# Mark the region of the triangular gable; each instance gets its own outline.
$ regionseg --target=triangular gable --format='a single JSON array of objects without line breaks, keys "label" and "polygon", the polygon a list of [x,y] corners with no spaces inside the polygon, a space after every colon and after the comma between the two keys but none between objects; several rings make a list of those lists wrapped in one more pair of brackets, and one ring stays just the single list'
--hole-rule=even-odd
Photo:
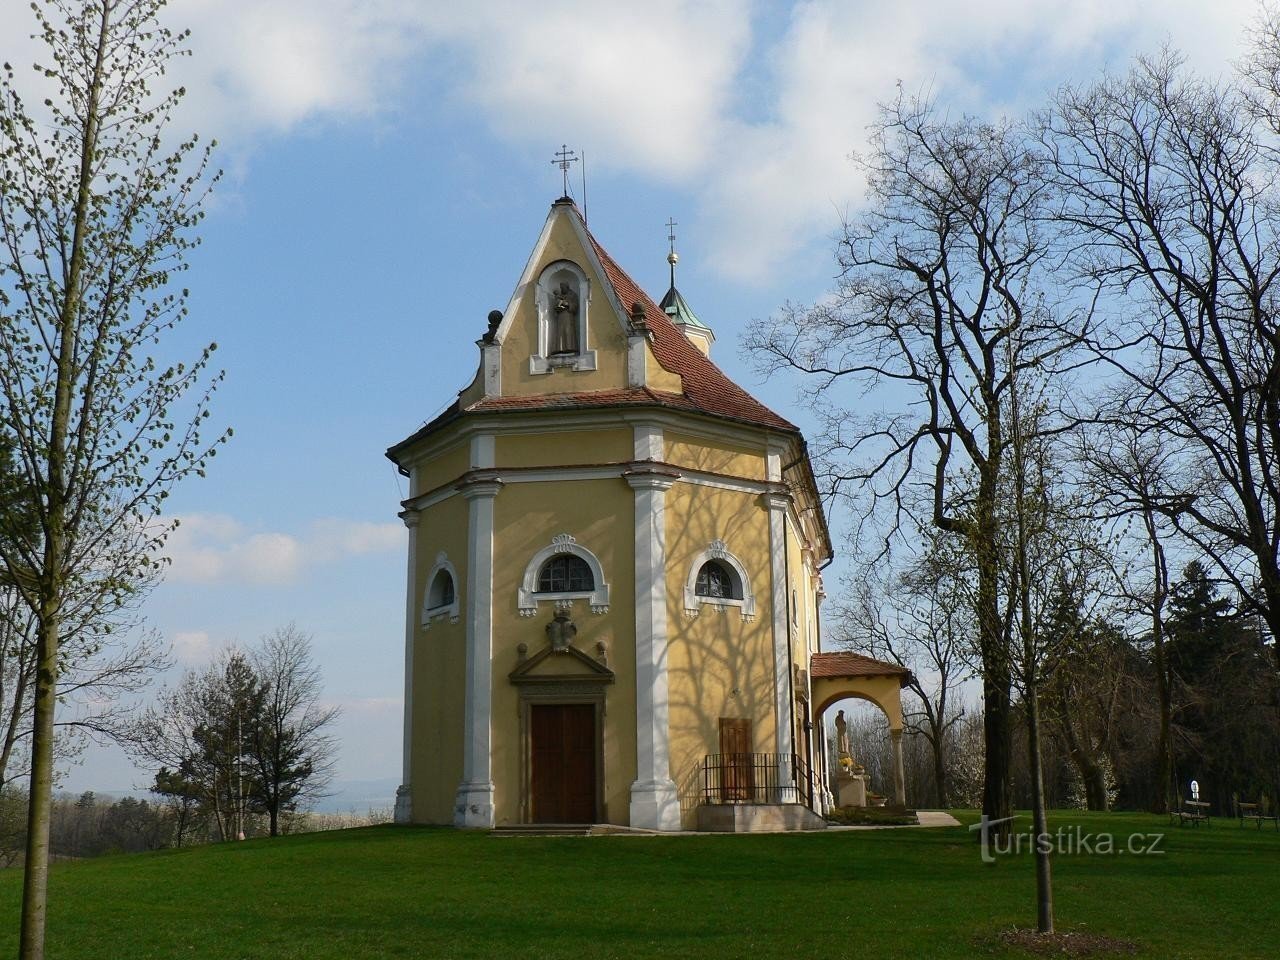
[{"label": "triangular gable", "polygon": [[495,342],[502,344],[516,319],[519,307],[528,294],[530,285],[535,282],[546,257],[547,250],[557,218],[564,218],[573,230],[584,258],[602,281],[601,285],[612,313],[620,328],[625,331],[628,326],[628,312],[624,308],[596,251],[595,246],[575,205],[571,202],[557,201],[551,208],[528,261],[515,288],[494,336]]},{"label": "triangular gable", "polygon": [[566,680],[585,681],[606,684],[614,682],[615,675],[609,668],[572,645],[561,651],[555,651],[549,643],[543,650],[519,664],[508,676],[512,684],[531,684],[561,682]]}]

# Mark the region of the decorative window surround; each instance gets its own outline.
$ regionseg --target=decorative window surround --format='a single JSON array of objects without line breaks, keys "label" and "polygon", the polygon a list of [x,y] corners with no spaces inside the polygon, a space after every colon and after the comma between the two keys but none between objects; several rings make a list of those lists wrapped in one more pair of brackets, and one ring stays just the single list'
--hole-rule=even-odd
[{"label": "decorative window surround", "polygon": [[[694,558],[686,582],[684,593],[684,605],[686,614],[691,617],[697,617],[703,605],[709,605],[723,613],[731,607],[738,607],[743,621],[752,622],[756,614],[756,602],[745,567],[727,548],[724,541],[718,539],[711,542],[708,547]],[[698,595],[696,591],[696,583],[699,571],[709,560],[716,560],[728,566],[737,577],[742,598],[721,598]]]},{"label": "decorative window surround", "polygon": [[[530,374],[546,374],[555,369],[566,369],[576,371],[590,371],[598,369],[596,351],[588,349],[588,318],[591,295],[590,281],[578,265],[568,260],[558,260],[548,265],[541,273],[535,287],[535,299],[538,321],[538,350],[529,360]],[[552,298],[556,286],[567,277],[574,286],[579,299],[578,320],[578,352],[574,354],[551,354],[549,350]]]},{"label": "decorative window surround", "polygon": [[[553,601],[558,609],[564,609],[576,599],[587,599],[594,614],[606,614],[609,609],[609,585],[605,580],[603,569],[597,557],[589,550],[578,544],[573,536],[565,532],[552,538],[551,543],[534,554],[526,568],[517,597],[517,606],[522,617],[536,616],[538,603],[542,601]],[[584,560],[591,569],[595,585],[594,590],[577,592],[553,592],[541,593],[537,591],[538,576],[544,563],[557,554],[571,554]]]},{"label": "decorative window surround", "polygon": [[[447,617],[451,624],[459,623],[460,601],[459,580],[453,564],[449,561],[445,552],[441,551],[437,555],[433,566],[426,580],[426,589],[424,593],[421,617],[421,625],[423,629],[429,629],[433,621]],[[438,575],[442,570],[451,578],[453,587],[453,600],[449,603],[431,606],[432,590]]]}]

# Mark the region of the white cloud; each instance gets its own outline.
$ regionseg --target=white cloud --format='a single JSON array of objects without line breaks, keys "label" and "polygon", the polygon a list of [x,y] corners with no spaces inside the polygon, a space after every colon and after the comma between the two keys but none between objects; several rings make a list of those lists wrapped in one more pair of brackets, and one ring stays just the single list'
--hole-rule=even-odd
[{"label": "white cloud", "polygon": [[383,524],[327,518],[314,521],[301,533],[255,530],[229,516],[218,514],[191,514],[179,518],[179,526],[170,537],[165,552],[173,560],[167,577],[170,581],[193,583],[233,582],[260,585],[293,583],[309,568],[339,561],[347,557],[402,549],[404,537],[403,526],[394,523]]},{"label": "white cloud", "polygon": [[209,659],[213,651],[213,647],[211,637],[207,631],[181,631],[173,634],[170,639],[174,657],[182,664],[193,664],[205,662]]},{"label": "white cloud", "polygon": [[[805,246],[836,228],[839,211],[862,200],[862,184],[847,155],[862,146],[877,103],[890,97],[898,79],[910,89],[931,88],[960,108],[1021,110],[1072,74],[1093,75],[1103,64],[1120,69],[1136,51],[1153,50],[1167,40],[1190,53],[1196,66],[1219,74],[1243,51],[1242,34],[1259,9],[1254,0],[1173,0],[1157,5],[1141,0],[980,0],[874,4],[844,0],[801,0],[786,13],[746,0],[658,0],[642,5],[552,0],[533,6],[514,0],[476,0],[468,4],[406,0],[174,0],[166,20],[193,29],[194,56],[177,63],[174,75],[190,89],[187,117],[227,141],[232,165],[261,133],[276,134],[311,120],[393,110],[408,76],[421,77],[424,60],[447,65],[433,74],[437,95],[478,111],[498,138],[516,147],[545,149],[564,138],[588,151],[594,168],[608,167],[677,184],[700,197],[699,234],[709,238],[713,268],[741,280],[776,275]],[[21,4],[0,9],[0,34],[18,64],[30,60],[30,14]],[[253,548],[275,568],[295,562],[283,540],[271,539]]]}]

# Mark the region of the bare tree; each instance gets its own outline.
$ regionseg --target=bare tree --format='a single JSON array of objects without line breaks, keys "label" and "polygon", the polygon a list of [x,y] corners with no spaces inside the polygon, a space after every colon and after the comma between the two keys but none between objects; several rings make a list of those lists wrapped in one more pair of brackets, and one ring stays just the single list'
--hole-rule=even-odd
[{"label": "bare tree", "polygon": [[[766,373],[788,369],[804,376],[808,399],[824,422],[817,448],[831,492],[851,489],[866,496],[863,518],[893,516],[886,544],[902,526],[903,513],[914,513],[962,543],[975,571],[974,613],[977,626],[986,743],[983,812],[992,819],[1008,818],[1010,805],[1011,715],[1010,607],[1001,601],[1002,544],[998,513],[1002,470],[1008,451],[1006,399],[1018,375],[1033,370],[1047,377],[1065,372],[1086,326],[1083,319],[1054,309],[1045,294],[1053,237],[1042,230],[1050,197],[1040,159],[1014,125],[941,120],[930,103],[902,98],[882,112],[865,167],[871,198],[866,213],[845,227],[839,251],[841,274],[835,296],[811,309],[788,309],[772,321],[753,324],[746,346]],[[893,411],[868,417],[861,401],[879,387],[897,401]],[[1006,364],[1008,340],[1016,334],[1021,344],[1012,368]]]},{"label": "bare tree", "polygon": [[918,702],[918,710],[904,712],[904,726],[926,739],[931,751],[935,803],[940,807],[948,806],[948,742],[952,728],[965,717],[957,688],[971,675],[966,655],[975,645],[972,598],[966,581],[971,571],[947,536],[928,529],[921,531],[925,552],[910,569],[885,581],[873,566],[848,579],[853,599],[852,608],[841,611],[840,628],[853,646],[864,647],[874,656],[894,662],[911,671],[906,687]]},{"label": "bare tree", "polygon": [[340,711],[321,702],[322,678],[310,655],[310,637],[292,624],[267,635],[253,651],[228,650],[203,669],[188,669],[176,686],[163,692],[133,727],[131,753],[156,772],[152,790],[176,803],[185,817],[194,811],[210,817],[223,841],[241,836],[247,813],[267,814],[271,836],[278,835],[281,816],[322,795],[331,775],[337,745],[328,732]]},{"label": "bare tree", "polygon": [[1157,812],[1167,812],[1173,800],[1173,690],[1166,649],[1165,618],[1170,586],[1168,540],[1177,534],[1161,505],[1171,506],[1177,502],[1177,495],[1165,479],[1178,450],[1158,434],[1141,430],[1131,423],[1104,420],[1082,435],[1074,453],[1084,468],[1084,479],[1092,497],[1094,515],[1102,521],[1131,519],[1137,524],[1137,549],[1145,558],[1142,575],[1130,570],[1116,579],[1124,600],[1146,621],[1150,641],[1158,711],[1157,762]]},{"label": "bare tree", "polygon": [[267,688],[263,710],[253,726],[250,745],[252,760],[256,768],[255,787],[259,801],[268,814],[271,837],[279,833],[280,815],[322,795],[331,778],[337,744],[328,732],[340,713],[337,707],[322,704],[322,676],[311,655],[311,638],[292,623],[265,637],[251,659],[257,675]]},{"label": "bare tree", "polygon": [[[1265,618],[1273,637],[1280,636],[1280,315],[1276,284],[1280,269],[1278,160],[1257,96],[1234,81],[1208,82],[1189,75],[1179,57],[1169,53],[1139,61],[1127,76],[1108,77],[1086,88],[1065,88],[1043,118],[1043,144],[1050,155],[1061,201],[1054,215],[1080,238],[1073,264],[1078,277],[1093,287],[1110,318],[1091,345],[1125,385],[1104,417],[1130,425],[1144,447],[1160,458],[1162,484],[1141,496],[1141,510],[1167,523],[1214,562],[1222,576]],[[1255,62],[1266,64],[1266,47]]]}]

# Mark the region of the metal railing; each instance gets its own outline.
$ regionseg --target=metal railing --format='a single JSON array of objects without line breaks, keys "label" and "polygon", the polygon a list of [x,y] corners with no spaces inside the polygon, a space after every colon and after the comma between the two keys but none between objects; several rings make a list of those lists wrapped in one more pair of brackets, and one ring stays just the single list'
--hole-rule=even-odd
[{"label": "metal railing", "polygon": [[796,754],[733,753],[707,755],[703,767],[703,799],[706,804],[761,803],[801,803],[813,810],[814,788],[812,776],[804,759]]}]

